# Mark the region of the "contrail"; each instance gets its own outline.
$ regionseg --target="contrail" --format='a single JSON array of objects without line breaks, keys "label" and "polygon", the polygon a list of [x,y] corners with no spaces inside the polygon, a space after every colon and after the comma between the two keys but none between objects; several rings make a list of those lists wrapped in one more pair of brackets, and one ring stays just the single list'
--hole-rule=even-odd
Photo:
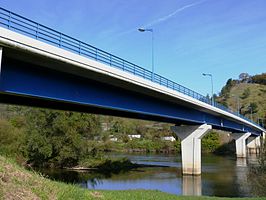
[{"label": "contrail", "polygon": [[139,26],[123,32],[119,34],[119,36],[130,33],[135,31],[139,28],[142,27],[146,28],[147,27],[153,26],[169,19],[173,17],[179,13],[187,9],[198,5],[203,3],[208,0],[201,0],[203,1],[194,2],[196,3],[189,4],[177,9],[173,12],[167,15],[153,21],[145,25]]},{"label": "contrail", "polygon": [[180,8],[179,8],[173,12],[163,17],[159,18],[155,20],[154,21],[142,26],[143,27],[148,27],[153,26],[160,23],[165,21],[173,17],[179,13],[187,9],[198,5],[201,4],[207,0],[202,0],[204,1],[200,1],[190,4],[186,5]]}]

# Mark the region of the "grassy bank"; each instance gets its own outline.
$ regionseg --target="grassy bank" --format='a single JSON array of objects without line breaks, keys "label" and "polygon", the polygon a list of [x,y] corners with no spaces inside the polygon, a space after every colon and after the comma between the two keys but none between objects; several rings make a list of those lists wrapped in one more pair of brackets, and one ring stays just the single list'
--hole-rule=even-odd
[{"label": "grassy bank", "polygon": [[[228,198],[206,197],[185,197],[172,195],[157,191],[145,190],[116,191],[95,191],[83,189],[75,185],[62,183],[50,180],[36,173],[27,171],[27,170],[17,165],[14,161],[1,156],[0,157],[0,198],[3,199],[62,199],[85,199],[89,200],[93,199],[112,200],[125,200],[123,199],[132,200],[140,199],[155,200],[159,199],[164,200],[178,200],[185,199],[183,200],[206,199],[237,199],[235,198]],[[262,198],[255,198],[258,199],[264,199]],[[252,198],[246,198],[247,200]]]}]

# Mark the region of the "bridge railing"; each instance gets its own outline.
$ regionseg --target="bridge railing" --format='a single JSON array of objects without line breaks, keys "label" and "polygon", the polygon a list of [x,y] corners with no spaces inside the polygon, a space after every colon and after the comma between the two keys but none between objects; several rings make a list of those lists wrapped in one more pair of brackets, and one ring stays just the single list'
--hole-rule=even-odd
[{"label": "bridge railing", "polygon": [[[150,71],[144,68],[125,60],[93,46],[76,39],[38,23],[19,15],[0,7],[0,26],[1,26],[14,31],[30,37],[75,53],[85,57],[87,57],[116,68],[118,68],[122,70],[151,81],[184,94],[206,103],[212,105],[212,100],[190,89],[172,81],[155,73],[154,74]],[[240,117],[255,124],[255,123],[243,116],[216,102],[215,101],[213,106],[239,116]]]}]

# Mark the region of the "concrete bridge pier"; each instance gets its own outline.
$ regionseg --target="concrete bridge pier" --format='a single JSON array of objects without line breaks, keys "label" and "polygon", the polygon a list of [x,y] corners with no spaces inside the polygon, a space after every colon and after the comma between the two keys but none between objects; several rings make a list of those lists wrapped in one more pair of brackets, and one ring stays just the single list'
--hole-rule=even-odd
[{"label": "concrete bridge pier", "polygon": [[200,175],[201,173],[201,141],[202,137],[206,134],[212,129],[212,125],[203,124],[202,125],[184,126],[175,126],[171,127],[171,130],[181,139],[181,143],[182,165],[182,173],[185,175]]},{"label": "concrete bridge pier", "polygon": [[261,142],[261,136],[256,136],[258,137],[249,137],[247,140],[247,145],[248,153],[251,154],[258,154],[260,150]]},{"label": "concrete bridge pier", "polygon": [[235,138],[236,150],[236,156],[239,158],[245,158],[246,156],[246,139],[252,134],[250,133],[233,133],[232,136],[234,140]]}]

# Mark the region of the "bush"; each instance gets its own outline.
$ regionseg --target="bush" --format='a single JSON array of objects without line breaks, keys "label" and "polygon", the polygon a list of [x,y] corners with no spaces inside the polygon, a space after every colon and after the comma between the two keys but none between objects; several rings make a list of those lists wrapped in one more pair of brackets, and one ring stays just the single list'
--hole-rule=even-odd
[{"label": "bush", "polygon": [[206,153],[211,153],[215,151],[219,146],[220,145],[219,138],[219,134],[213,131],[211,132],[210,132],[205,136],[203,138],[201,142],[202,146],[202,151]]},{"label": "bush", "polygon": [[250,89],[248,88],[246,88],[240,97],[241,99],[245,99],[249,97],[251,92],[250,93]]},{"label": "bush", "polygon": [[259,160],[259,165],[250,167],[248,175],[248,179],[250,184],[252,194],[256,196],[266,196],[266,189],[265,191],[266,185],[266,142],[264,141],[260,149],[260,152],[258,160]]},{"label": "bush", "polygon": [[260,196],[265,197],[266,195],[266,189],[265,191],[266,185],[266,170],[265,168],[257,167],[254,166],[249,169],[248,178],[250,183],[251,192],[252,192],[254,196]]},{"label": "bush", "polygon": [[24,138],[24,131],[25,130],[14,127],[10,122],[6,120],[0,119],[0,153],[3,155],[12,156],[16,157],[17,156],[21,156],[20,151],[23,147],[21,142]]},{"label": "bush", "polygon": [[83,159],[88,153],[86,142],[90,138],[97,134],[98,130],[98,123],[95,117],[88,114],[64,111],[58,111],[43,109],[30,109],[27,113],[27,136],[25,142],[25,153],[30,163],[38,166],[49,165],[51,164],[56,166],[63,167],[67,166],[69,167],[77,165],[80,159]]},{"label": "bush", "polygon": [[252,82],[255,83],[259,84],[266,85],[266,73],[261,73],[263,74],[253,76],[252,78]]}]

